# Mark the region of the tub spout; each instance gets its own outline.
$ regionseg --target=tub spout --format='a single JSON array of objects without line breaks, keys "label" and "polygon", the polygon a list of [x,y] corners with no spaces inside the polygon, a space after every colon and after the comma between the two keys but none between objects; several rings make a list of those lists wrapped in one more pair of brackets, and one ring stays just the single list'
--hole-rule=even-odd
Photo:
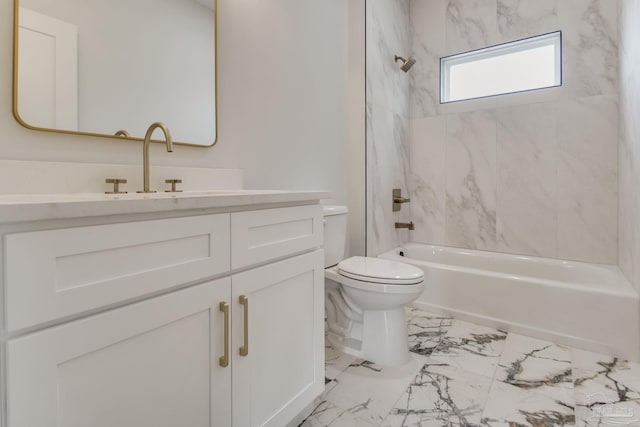
[{"label": "tub spout", "polygon": [[414,223],[412,221],[408,223],[395,222],[395,228],[398,229],[403,229],[405,228],[411,231],[415,229]]}]

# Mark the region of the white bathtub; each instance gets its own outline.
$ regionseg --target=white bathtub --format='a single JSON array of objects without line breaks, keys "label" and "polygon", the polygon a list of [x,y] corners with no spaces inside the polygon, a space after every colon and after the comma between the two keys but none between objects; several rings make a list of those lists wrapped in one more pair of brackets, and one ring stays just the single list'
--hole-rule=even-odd
[{"label": "white bathtub", "polygon": [[640,360],[640,306],[638,294],[617,267],[612,266],[435,246],[411,243],[385,253],[379,257],[403,261],[422,268],[426,276],[426,289],[414,305],[434,313],[450,314],[458,318],[587,350]]}]

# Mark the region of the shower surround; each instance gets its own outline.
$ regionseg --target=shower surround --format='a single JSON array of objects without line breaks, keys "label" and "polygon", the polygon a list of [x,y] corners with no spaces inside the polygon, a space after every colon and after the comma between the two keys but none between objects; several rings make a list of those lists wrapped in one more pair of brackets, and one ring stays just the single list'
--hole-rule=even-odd
[{"label": "shower surround", "polygon": [[[394,229],[394,222],[405,222],[409,220],[410,212],[406,204],[400,212],[392,213],[392,190],[399,187],[406,195],[410,190],[411,173],[409,160],[410,114],[410,75],[400,70],[400,65],[394,62],[394,55],[409,56],[412,46],[411,32],[409,25],[409,2],[405,0],[368,0],[366,10],[366,38],[367,42],[366,67],[367,161],[367,254],[376,255],[409,239],[408,231]],[[415,69],[415,64],[409,73]]]},{"label": "shower surround", "polygon": [[[377,255],[409,240],[424,243],[591,262],[616,264],[618,260],[618,23],[617,0],[367,0],[367,32],[368,254]],[[439,57],[557,30],[563,31],[563,87],[448,104],[439,104]],[[390,189],[395,186],[409,192],[412,201],[400,214],[391,212]],[[407,75],[393,62],[393,54],[414,55],[418,62]],[[417,229],[410,235],[393,229],[394,221],[414,220]]]}]

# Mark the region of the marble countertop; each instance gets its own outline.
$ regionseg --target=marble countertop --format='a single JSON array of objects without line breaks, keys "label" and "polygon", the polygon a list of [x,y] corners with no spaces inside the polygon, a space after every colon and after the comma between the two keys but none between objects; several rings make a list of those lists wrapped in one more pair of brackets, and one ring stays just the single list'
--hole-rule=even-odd
[{"label": "marble countertop", "polygon": [[0,223],[18,222],[113,215],[146,213],[201,209],[234,210],[243,210],[258,209],[265,206],[312,203],[332,197],[329,191],[283,191],[261,190],[217,190],[215,191],[188,191],[177,193],[166,193],[162,192],[145,194],[131,193],[114,195],[98,193],[36,194],[0,195]]}]

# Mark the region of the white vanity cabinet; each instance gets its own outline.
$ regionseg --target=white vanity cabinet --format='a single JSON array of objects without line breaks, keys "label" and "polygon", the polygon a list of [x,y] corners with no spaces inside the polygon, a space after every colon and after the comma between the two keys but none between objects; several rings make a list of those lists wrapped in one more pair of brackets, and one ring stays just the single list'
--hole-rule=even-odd
[{"label": "white vanity cabinet", "polygon": [[229,272],[230,213],[86,226],[12,233],[4,236],[5,258],[5,283],[7,330],[14,331],[150,294]]},{"label": "white vanity cabinet", "polygon": [[7,387],[8,427],[38,427],[53,426],[76,427],[122,427],[231,426],[231,369],[219,366],[218,357],[224,353],[223,337],[224,319],[218,305],[220,301],[229,301],[230,279],[226,278],[186,289],[10,340],[7,345]]},{"label": "white vanity cabinet", "polygon": [[[283,427],[317,397],[324,390],[324,288],[323,251],[317,251],[232,276],[232,296],[235,306],[233,312],[233,426],[262,426]],[[247,308],[240,303],[240,297],[244,300]],[[239,348],[249,350],[241,354]]]},{"label": "white vanity cabinet", "polygon": [[6,400],[5,427],[222,427],[285,426],[324,389],[324,333],[322,219],[319,204],[232,212],[205,212],[174,218],[137,218],[133,221],[51,228],[41,224],[33,231],[22,225],[16,233],[4,227],[4,314],[3,394]]}]

